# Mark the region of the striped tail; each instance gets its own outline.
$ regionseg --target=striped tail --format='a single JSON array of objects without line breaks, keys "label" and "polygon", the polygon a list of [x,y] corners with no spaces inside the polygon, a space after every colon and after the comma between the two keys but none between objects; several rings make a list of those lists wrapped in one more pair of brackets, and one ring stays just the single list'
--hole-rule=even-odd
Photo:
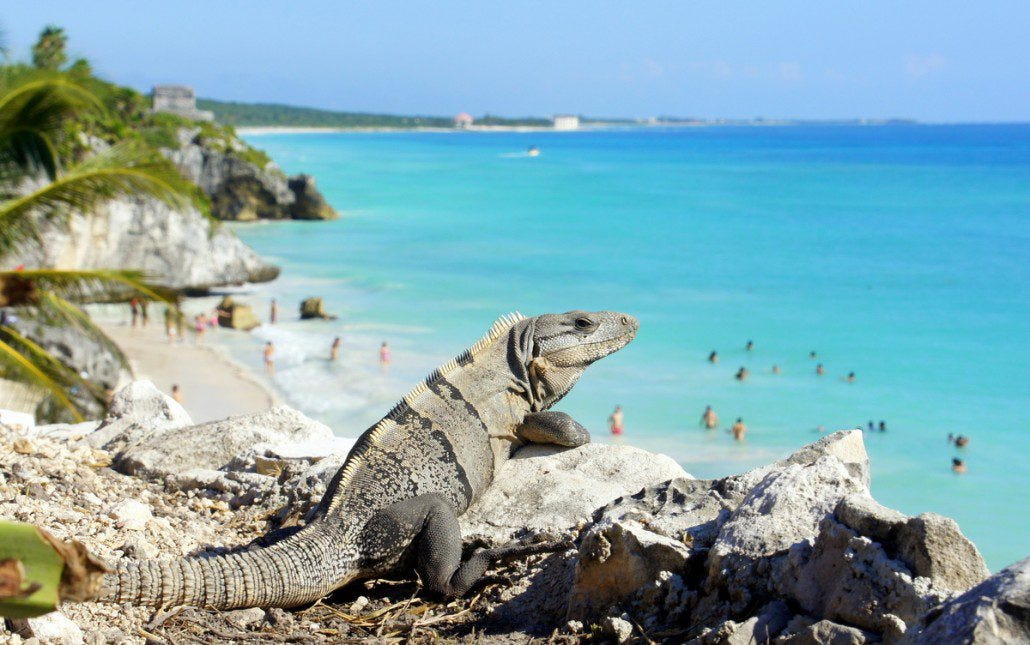
[{"label": "striped tail", "polygon": [[220,610],[253,607],[291,607],[318,600],[355,577],[355,567],[345,557],[343,536],[328,523],[318,522],[279,542],[268,547],[208,557],[200,556],[163,560],[121,561],[115,572],[105,575],[100,601],[159,607],[182,605],[208,607]]}]

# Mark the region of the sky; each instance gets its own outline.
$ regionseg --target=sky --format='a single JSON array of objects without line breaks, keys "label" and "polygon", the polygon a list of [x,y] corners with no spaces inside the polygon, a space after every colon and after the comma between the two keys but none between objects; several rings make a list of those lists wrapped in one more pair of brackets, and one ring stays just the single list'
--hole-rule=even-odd
[{"label": "sky", "polygon": [[563,113],[629,117],[674,116],[712,118],[912,118],[927,122],[1030,121],[1030,3],[1025,0],[813,2],[605,2],[476,2],[231,1],[120,2],[111,0],[9,0],[0,5],[0,29],[12,57],[25,59],[40,30],[49,23],[66,28],[71,56],[87,58],[104,78],[145,91],[162,82],[194,85],[198,96],[248,102],[274,102],[350,111],[450,115],[462,111],[515,116]]}]

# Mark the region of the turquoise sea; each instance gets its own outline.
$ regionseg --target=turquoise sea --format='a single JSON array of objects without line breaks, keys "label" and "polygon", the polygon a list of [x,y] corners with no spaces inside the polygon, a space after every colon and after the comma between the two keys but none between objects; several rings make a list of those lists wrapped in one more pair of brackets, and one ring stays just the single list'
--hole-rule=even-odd
[{"label": "turquoise sea", "polygon": [[[261,342],[273,338],[279,349],[276,385],[288,401],[347,436],[356,436],[379,417],[423,375],[477,339],[498,315],[515,309],[527,314],[578,309],[618,309],[638,316],[642,330],[631,346],[593,366],[561,406],[607,442],[606,418],[616,403],[624,407],[628,443],[671,455],[697,477],[722,476],[767,463],[835,429],[886,423],[887,432],[866,433],[876,498],[911,515],[930,510],[956,518],[995,570],[1030,554],[1030,384],[1030,125],[898,126],[723,127],[515,133],[347,133],[249,135],[288,172],[309,172],[343,217],[330,223],[263,223],[236,227],[241,238],[285,267],[281,279],[249,295],[261,311],[274,296],[282,307],[281,323],[227,340],[235,358],[259,367]],[[320,295],[339,321],[302,323],[294,319],[300,299]],[[708,403],[721,415],[720,430],[703,431],[697,421]],[[377,367],[377,348],[384,340],[393,348],[393,367],[384,375]],[[343,336],[342,360],[333,365],[324,359],[333,336]],[[741,445],[725,431],[738,416],[750,427]],[[949,468],[955,455],[967,460],[969,473],[957,476]],[[972,437],[965,450],[948,444],[949,432]],[[752,373],[743,384],[733,377],[742,365]],[[542,150],[537,158],[523,154],[533,144]],[[719,352],[718,365],[706,361],[711,350]]]}]

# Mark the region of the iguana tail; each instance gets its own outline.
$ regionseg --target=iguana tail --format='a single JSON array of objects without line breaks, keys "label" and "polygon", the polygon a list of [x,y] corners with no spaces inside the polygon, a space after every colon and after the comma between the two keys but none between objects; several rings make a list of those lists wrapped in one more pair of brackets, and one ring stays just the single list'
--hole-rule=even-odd
[{"label": "iguana tail", "polygon": [[318,522],[271,546],[221,555],[138,561],[124,560],[118,564],[116,571],[105,575],[100,601],[160,607],[179,605],[203,606],[221,610],[251,607],[291,607],[318,600],[354,577],[353,561],[347,558],[343,536],[330,523]]}]

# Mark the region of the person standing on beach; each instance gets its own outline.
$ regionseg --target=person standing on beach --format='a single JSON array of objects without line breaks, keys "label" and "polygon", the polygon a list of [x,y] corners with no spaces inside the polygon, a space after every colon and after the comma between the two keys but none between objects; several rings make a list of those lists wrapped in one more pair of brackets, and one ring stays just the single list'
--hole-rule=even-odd
[{"label": "person standing on beach", "polygon": [[180,386],[179,384],[173,384],[171,390],[171,398],[177,402],[181,404],[183,403],[183,397]]},{"label": "person standing on beach", "polygon": [[269,318],[270,324],[274,324],[277,322],[278,314],[278,307],[277,300],[273,298],[270,305],[270,313]]},{"label": "person standing on beach", "polygon": [[175,306],[175,323],[177,336],[180,342],[184,340],[185,315],[178,302]]},{"label": "person standing on beach", "polygon": [[330,356],[330,360],[335,361],[338,359],[340,350],[341,342],[342,342],[340,337],[335,337],[331,345]]},{"label": "person standing on beach", "polygon": [[265,343],[263,354],[266,371],[270,376],[274,376],[275,369],[274,364],[275,347],[271,340]]},{"label": "person standing on beach", "polygon": [[388,370],[391,360],[391,353],[387,342],[383,340],[379,352],[379,363],[381,370],[385,371]]},{"label": "person standing on beach", "polygon": [[734,439],[739,442],[743,441],[747,431],[747,427],[743,422],[741,417],[738,417],[731,429]]},{"label": "person standing on beach", "polygon": [[142,328],[146,328],[148,323],[149,318],[148,311],[148,300],[144,298],[140,300],[141,322]]},{"label": "person standing on beach", "polygon": [[701,418],[701,426],[709,430],[715,429],[718,425],[719,421],[719,417],[714,411],[711,405],[707,405]]},{"label": "person standing on beach", "polygon": [[196,345],[202,345],[206,327],[206,322],[203,314],[197,314],[194,319],[194,329],[196,333]]},{"label": "person standing on beach", "polygon": [[137,297],[133,297],[130,301],[131,317],[131,327],[136,328],[138,323],[139,317],[139,301]]},{"label": "person standing on beach", "polygon": [[618,439],[623,435],[624,427],[624,420],[621,405],[616,405],[613,412],[608,419],[609,426],[612,436]]},{"label": "person standing on beach", "polygon": [[175,317],[172,305],[166,305],[164,308],[164,318],[165,330],[168,341],[172,342],[174,338],[174,331]]}]

